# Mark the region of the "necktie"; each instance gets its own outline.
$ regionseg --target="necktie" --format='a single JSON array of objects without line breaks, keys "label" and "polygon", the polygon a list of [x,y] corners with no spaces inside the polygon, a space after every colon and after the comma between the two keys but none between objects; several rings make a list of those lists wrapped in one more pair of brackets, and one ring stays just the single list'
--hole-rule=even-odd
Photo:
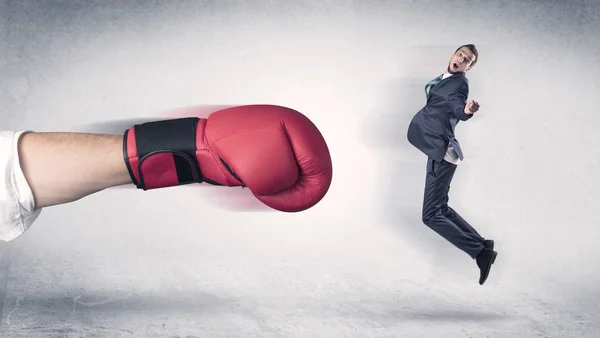
[{"label": "necktie", "polygon": [[431,87],[432,87],[441,81],[443,77],[443,74],[430,81],[426,84],[425,88],[426,98],[429,94],[429,91]]}]

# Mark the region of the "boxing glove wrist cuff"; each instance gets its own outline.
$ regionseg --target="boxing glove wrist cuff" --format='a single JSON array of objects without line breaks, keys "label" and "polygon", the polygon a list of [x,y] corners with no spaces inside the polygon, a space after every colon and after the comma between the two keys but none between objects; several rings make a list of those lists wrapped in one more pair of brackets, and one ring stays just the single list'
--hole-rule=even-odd
[{"label": "boxing glove wrist cuff", "polygon": [[150,122],[132,126],[124,133],[123,148],[124,160],[129,172],[132,182],[140,189],[146,190],[172,186],[203,182],[203,178],[196,155],[196,135],[199,118],[193,117]]}]

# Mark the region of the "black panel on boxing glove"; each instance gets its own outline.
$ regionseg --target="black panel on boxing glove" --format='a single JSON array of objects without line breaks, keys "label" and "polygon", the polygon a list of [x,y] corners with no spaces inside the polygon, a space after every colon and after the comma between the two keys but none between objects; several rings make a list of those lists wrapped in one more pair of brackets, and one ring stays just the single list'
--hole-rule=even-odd
[{"label": "black panel on boxing glove", "polygon": [[156,155],[163,153],[172,153],[178,180],[180,185],[191,183],[201,183],[203,179],[196,156],[196,132],[199,118],[186,118],[149,122],[133,126],[137,152],[137,156],[139,160],[137,170],[140,180],[138,188],[146,190],[147,188],[144,182],[144,173],[142,169],[144,162]]}]

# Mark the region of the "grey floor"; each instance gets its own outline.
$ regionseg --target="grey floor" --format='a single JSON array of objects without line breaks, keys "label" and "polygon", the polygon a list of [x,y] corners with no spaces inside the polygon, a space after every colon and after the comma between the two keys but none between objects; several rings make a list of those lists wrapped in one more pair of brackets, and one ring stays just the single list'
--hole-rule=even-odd
[{"label": "grey floor", "polygon": [[[108,190],[73,203],[46,209],[28,233],[10,243],[0,245],[0,337],[549,337],[600,337],[600,266],[598,262],[600,168],[598,98],[600,3],[592,2],[404,1],[400,2],[332,1],[201,1],[0,1],[0,107],[2,128],[44,131],[85,131],[121,133],[129,122],[177,115],[175,108],[198,105],[209,107],[254,103],[282,104],[303,111],[319,126],[330,146],[334,162],[334,181],[328,196],[316,207],[300,214],[284,214],[263,209],[245,190],[197,186],[142,192],[129,187]],[[480,48],[480,60],[470,75],[470,96],[482,103],[479,115],[456,129],[466,155],[452,184],[451,204],[485,236],[495,239],[500,255],[485,286],[477,285],[478,270],[472,261],[419,222],[426,158],[406,144],[405,132],[409,119],[424,103],[423,84],[441,73],[457,45],[473,42]]]},{"label": "grey floor", "polygon": [[[427,247],[412,249],[378,226],[370,225],[344,227],[333,225],[344,220],[281,229],[285,224],[267,226],[252,223],[261,217],[237,225],[178,223],[179,230],[160,228],[145,215],[139,220],[150,228],[143,232],[125,227],[117,220],[123,215],[103,217],[94,200],[46,214],[35,229],[5,253],[6,289],[0,331],[4,337],[369,337],[595,337],[600,333],[597,302],[577,294],[554,293],[539,281],[527,282],[541,275],[534,272],[521,283],[510,280],[519,261],[507,253],[499,259],[488,283],[483,287],[476,284],[477,271],[463,256],[455,255],[432,237],[431,242],[443,248],[437,252],[428,252]],[[86,212],[98,220],[86,223],[83,215],[68,217],[71,212]],[[164,211],[152,216],[160,223],[171,216]],[[118,200],[107,207],[116,209],[126,198],[112,197]]]}]

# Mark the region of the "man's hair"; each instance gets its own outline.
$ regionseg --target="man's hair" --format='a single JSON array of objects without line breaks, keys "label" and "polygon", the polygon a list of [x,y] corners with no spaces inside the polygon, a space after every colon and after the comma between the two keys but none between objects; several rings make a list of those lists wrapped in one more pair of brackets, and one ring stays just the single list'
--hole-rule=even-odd
[{"label": "man's hair", "polygon": [[471,67],[475,65],[477,63],[478,59],[478,51],[474,44],[466,44],[461,46],[456,49],[455,53],[459,51],[461,48],[466,47],[475,55],[475,58],[471,64]]}]

